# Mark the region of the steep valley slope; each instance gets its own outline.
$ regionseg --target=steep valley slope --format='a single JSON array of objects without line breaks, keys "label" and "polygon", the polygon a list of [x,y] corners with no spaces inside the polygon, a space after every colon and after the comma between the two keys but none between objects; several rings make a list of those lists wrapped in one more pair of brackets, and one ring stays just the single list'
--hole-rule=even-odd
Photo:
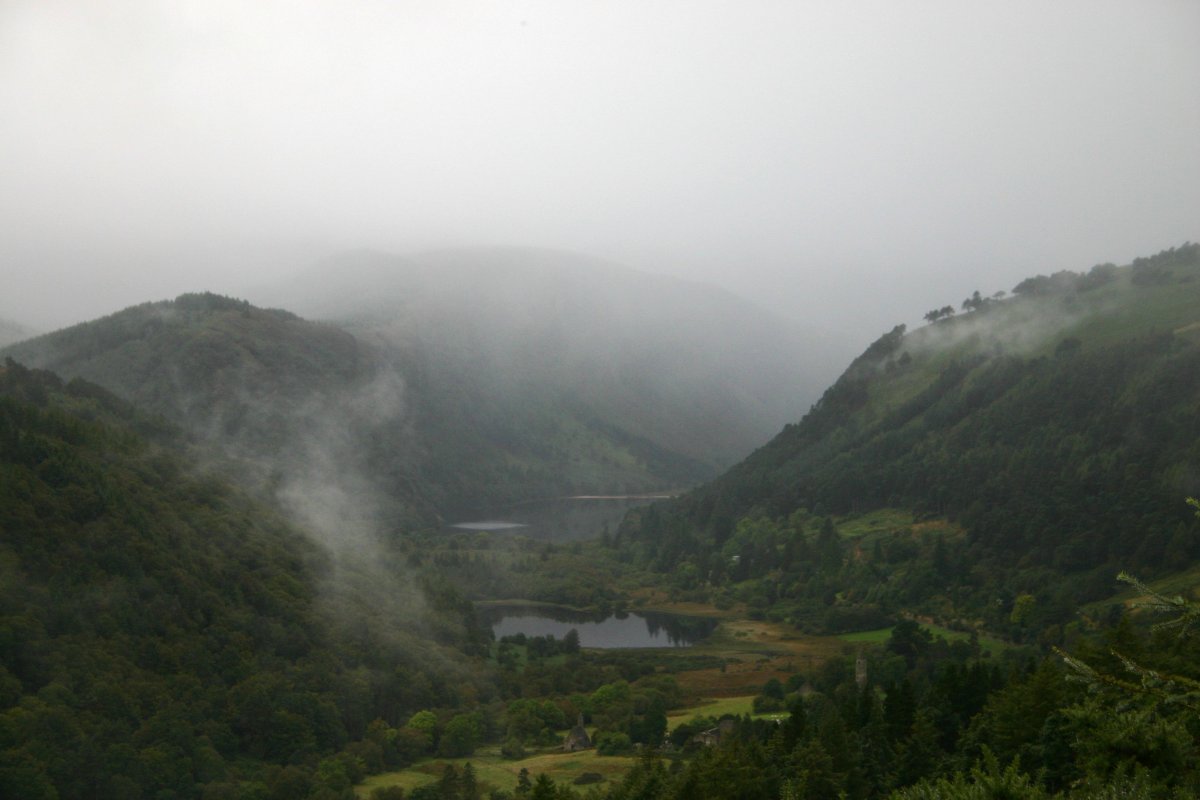
[{"label": "steep valley slope", "polygon": [[[624,534],[644,544],[646,561],[691,583],[756,599],[758,605],[815,630],[851,628],[904,611],[983,621],[992,629],[1021,639],[1071,621],[1081,603],[1110,595],[1122,568],[1150,578],[1187,568],[1200,558],[1200,532],[1184,499],[1200,493],[1200,245],[1184,245],[1120,268],[1103,264],[1084,274],[1063,272],[1022,281],[1009,299],[969,297],[964,310],[909,333],[899,325],[856,359],[808,414],[724,475],[675,502],[636,512],[625,521]],[[892,510],[896,524],[860,537],[852,520]]]},{"label": "steep valley slope", "polygon": [[686,487],[713,476],[806,409],[823,381],[814,345],[744,301],[711,288],[518,250],[501,257],[494,253],[444,254],[414,266],[393,257],[361,254],[346,257],[302,282],[303,291],[290,299],[325,324],[208,293],[143,305],[8,347],[3,352],[21,363],[96,382],[145,409],[162,414],[232,457],[259,465],[258,480],[274,493],[294,498],[334,486],[327,502],[359,515],[373,515],[389,528],[420,526],[473,509],[579,493],[633,493]]}]

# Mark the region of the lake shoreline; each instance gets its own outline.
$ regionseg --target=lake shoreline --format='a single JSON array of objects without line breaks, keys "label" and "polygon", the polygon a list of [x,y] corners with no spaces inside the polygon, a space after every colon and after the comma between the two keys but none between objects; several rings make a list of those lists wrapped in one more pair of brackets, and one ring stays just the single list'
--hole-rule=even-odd
[{"label": "lake shoreline", "polygon": [[642,610],[606,609],[595,612],[576,610],[549,603],[492,604],[478,609],[481,622],[490,623],[495,639],[517,636],[564,638],[572,632],[578,637],[580,646],[586,649],[650,649],[690,647],[704,640],[716,629],[719,621],[710,617],[667,614]]}]

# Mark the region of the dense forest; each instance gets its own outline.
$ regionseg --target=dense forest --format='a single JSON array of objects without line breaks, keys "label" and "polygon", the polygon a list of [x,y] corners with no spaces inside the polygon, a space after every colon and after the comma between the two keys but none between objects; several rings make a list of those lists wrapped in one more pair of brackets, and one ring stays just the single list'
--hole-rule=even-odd
[{"label": "dense forest", "polygon": [[346,253],[301,280],[262,293],[304,310],[311,318],[210,293],[182,295],[170,301],[147,303],[6,347],[1,352],[24,364],[95,382],[148,412],[158,413],[241,461],[256,464],[269,493],[306,488],[313,470],[342,481],[345,493],[369,497],[373,515],[391,529],[411,529],[506,504],[581,493],[632,493],[678,489],[713,477],[800,413],[817,396],[818,350],[781,321],[726,292],[561,253],[521,250],[431,254],[423,262],[369,253]]},{"label": "dense forest", "polygon": [[[185,797],[222,796],[220,787],[250,781],[279,797],[302,797],[319,762],[305,763],[363,736],[368,723],[380,715],[402,720],[424,707],[449,705],[474,687],[477,673],[465,663],[479,639],[472,610],[445,586],[428,585],[407,619],[376,620],[352,598],[333,592],[339,565],[274,511],[219,478],[197,472],[178,452],[182,433],[134,410],[99,387],[77,380],[64,384],[52,373],[26,369],[10,360],[0,371],[0,543],[3,599],[0,608],[0,681],[5,709],[0,737],[0,795],[7,797]],[[395,580],[390,592],[405,592],[405,583]]]},{"label": "dense forest", "polygon": [[[719,479],[672,504],[654,506],[627,519],[622,535],[639,542],[638,556],[685,587],[766,596],[758,602],[795,622],[835,631],[899,609],[921,609],[944,618],[976,618],[1013,636],[1056,639],[1081,604],[1111,594],[1113,576],[1124,568],[1148,577],[1178,570],[1200,557],[1200,532],[1182,499],[1200,491],[1195,465],[1200,462],[1200,338],[1193,319],[1200,296],[1200,245],[1185,245],[1118,271],[1100,267],[1084,275],[1069,273],[1023,282],[1010,300],[994,301],[907,335],[902,325],[882,337],[851,365],[808,415]],[[900,508],[927,524],[922,535],[837,536],[828,517]],[[1023,340],[1037,326],[1052,331],[1040,341]]]},{"label": "dense forest", "polygon": [[[808,414],[726,473],[674,500],[641,507],[585,543],[437,527],[447,496],[514,465],[501,459],[460,474],[461,489],[437,476],[464,453],[436,456],[421,412],[388,403],[398,375],[408,398],[453,397],[423,365],[337,328],[213,295],[186,295],[18,345],[0,369],[0,797],[29,798],[416,800],[799,798],[1185,798],[1200,794],[1200,661],[1195,594],[1200,541],[1200,425],[1200,246],[1185,245],[1128,265],[1032,277],[1012,291],[936,307],[917,331],[896,326],[855,359]],[[483,611],[515,599],[568,607],[582,619],[645,609],[686,614],[702,643],[692,648],[619,650],[582,647],[579,634],[494,636]],[[624,458],[657,475],[655,448],[627,437]],[[19,363],[21,353],[70,365],[66,376]],[[107,389],[77,374],[107,374]]]}]

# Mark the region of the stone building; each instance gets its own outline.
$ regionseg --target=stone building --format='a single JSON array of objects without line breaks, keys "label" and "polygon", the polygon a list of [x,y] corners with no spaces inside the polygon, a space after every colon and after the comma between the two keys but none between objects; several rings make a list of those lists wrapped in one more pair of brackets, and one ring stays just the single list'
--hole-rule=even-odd
[{"label": "stone building", "polygon": [[577,725],[568,732],[562,747],[565,752],[574,752],[580,750],[591,748],[592,744],[585,728],[582,713],[578,718]]}]

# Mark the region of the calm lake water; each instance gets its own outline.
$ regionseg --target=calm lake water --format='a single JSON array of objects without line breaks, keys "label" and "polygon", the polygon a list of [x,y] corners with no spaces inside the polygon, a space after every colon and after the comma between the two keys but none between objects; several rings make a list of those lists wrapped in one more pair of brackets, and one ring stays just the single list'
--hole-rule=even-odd
[{"label": "calm lake water", "polygon": [[558,542],[575,541],[600,537],[605,529],[615,531],[622,518],[628,510],[651,503],[664,498],[651,496],[631,497],[591,497],[563,498],[482,510],[449,526],[454,529],[465,530],[509,532],[541,540]]},{"label": "calm lake water", "polygon": [[490,621],[496,638],[523,633],[527,636],[552,636],[561,640],[572,628],[579,633],[581,647],[606,648],[687,647],[707,637],[716,628],[717,620],[651,612],[633,612],[617,614],[589,614],[539,606],[514,606],[484,608],[479,612],[485,621]]}]

